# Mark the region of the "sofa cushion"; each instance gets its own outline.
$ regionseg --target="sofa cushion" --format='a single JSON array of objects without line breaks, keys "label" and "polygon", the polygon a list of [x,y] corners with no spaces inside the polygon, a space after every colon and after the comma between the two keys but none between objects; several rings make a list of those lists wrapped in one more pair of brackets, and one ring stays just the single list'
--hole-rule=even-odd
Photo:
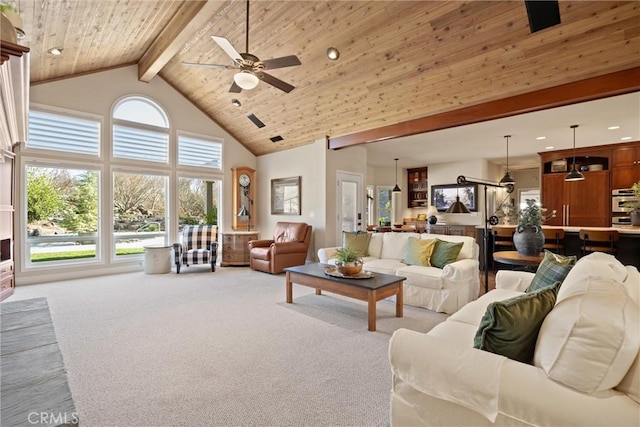
[{"label": "sofa cushion", "polygon": [[400,260],[392,259],[379,259],[363,263],[363,269],[366,271],[370,271],[376,273],[394,275],[397,271],[403,267],[407,267]]},{"label": "sofa cushion", "polygon": [[478,259],[478,250],[479,248],[475,238],[468,236],[451,235],[433,234],[424,233],[420,234],[420,238],[425,239],[432,239],[436,238],[440,240],[449,242],[458,243],[464,243],[458,255],[457,260],[466,259]]},{"label": "sofa cushion", "polygon": [[554,285],[502,301],[496,301],[489,304],[477,330],[474,341],[474,347],[483,350],[499,354],[520,362],[528,363],[532,361],[539,330],[547,314],[553,309],[560,282],[556,282]]},{"label": "sofa cushion", "polygon": [[545,249],[543,259],[539,266],[531,283],[525,292],[532,292],[551,285],[558,281],[562,282],[575,264],[577,259],[575,256],[564,256],[553,253]]},{"label": "sofa cushion", "polygon": [[342,237],[343,237],[342,247],[354,250],[358,255],[360,257],[364,257],[369,256],[368,248],[371,237],[371,234],[369,233],[359,231],[357,232],[349,232],[343,231]]},{"label": "sofa cushion", "polygon": [[400,268],[398,268],[394,274],[401,276],[406,278],[405,283],[425,288],[441,290],[444,286],[444,281],[442,278],[442,270],[435,267],[415,266],[408,266],[404,265]]},{"label": "sofa cushion", "polygon": [[592,393],[609,389],[618,385],[625,376],[636,357],[640,343],[640,322],[637,304],[628,295],[624,285],[616,279],[616,268],[604,268],[595,261],[586,262],[587,256],[579,261],[569,274],[562,285],[556,305],[544,321],[539,334],[534,357],[534,364],[542,368],[549,378],[584,393]]},{"label": "sofa cushion", "polygon": [[[574,296],[583,294],[589,290],[589,282],[584,280],[586,277],[600,277],[609,278],[618,283],[623,283],[628,275],[627,270],[624,265],[613,256],[609,254],[595,252],[582,258],[573,268],[571,273],[566,277],[562,287],[558,293],[557,303]],[[629,289],[624,286],[628,293]]]},{"label": "sofa cushion", "polygon": [[404,263],[410,265],[431,266],[430,260],[436,243],[436,239],[427,240],[414,238],[413,236],[408,238],[406,253],[402,261]]},{"label": "sofa cushion", "polygon": [[436,244],[431,257],[431,265],[435,267],[442,268],[448,264],[455,262],[462,248],[463,244],[462,242],[457,243],[436,239]]},{"label": "sofa cushion", "polygon": [[419,234],[415,233],[393,232],[383,233],[383,239],[382,252],[380,258],[385,259],[394,259],[399,260],[403,259],[405,255],[409,237],[419,238]]},{"label": "sofa cushion", "polygon": [[473,325],[477,329],[484,315],[489,304],[496,301],[501,301],[522,295],[524,293],[508,289],[494,289],[478,298],[478,299],[467,304],[460,310],[450,316],[446,321],[453,321]]}]

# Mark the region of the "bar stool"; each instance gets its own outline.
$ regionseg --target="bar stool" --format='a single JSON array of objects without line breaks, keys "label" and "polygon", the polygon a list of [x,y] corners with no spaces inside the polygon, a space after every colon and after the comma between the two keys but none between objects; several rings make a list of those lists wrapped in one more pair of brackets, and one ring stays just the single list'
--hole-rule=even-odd
[{"label": "bar stool", "polygon": [[611,254],[615,254],[617,251],[616,243],[619,239],[619,234],[618,230],[602,230],[580,229],[579,232],[579,237],[582,241],[582,255],[584,255],[588,252],[603,252]]},{"label": "bar stool", "polygon": [[[514,250],[513,240],[513,236],[515,232],[515,227],[498,227],[494,226],[491,230],[493,237],[493,252],[510,250]],[[496,263],[497,262],[493,261],[493,267],[494,273],[496,270]]]},{"label": "bar stool", "polygon": [[564,255],[566,252],[564,243],[565,233],[564,229],[554,229],[542,227],[542,231],[545,238],[545,242],[543,248],[549,250],[553,252],[557,252],[562,251]]}]

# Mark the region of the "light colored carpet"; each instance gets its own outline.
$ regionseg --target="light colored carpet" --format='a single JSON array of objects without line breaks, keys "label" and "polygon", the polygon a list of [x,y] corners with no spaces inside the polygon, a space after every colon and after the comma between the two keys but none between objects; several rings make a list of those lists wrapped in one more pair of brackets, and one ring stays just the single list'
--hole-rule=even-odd
[{"label": "light colored carpet", "polygon": [[394,330],[403,327],[426,332],[448,316],[405,305],[404,318],[395,318],[395,303],[383,300],[378,303],[377,332],[367,332],[366,303],[326,293],[316,297],[313,289],[297,285],[293,288],[294,304],[285,304],[285,275],[272,276],[242,267],[219,268],[213,274],[204,266],[191,266],[179,274],[146,275],[142,272],[20,287],[8,301],[38,297],[47,297],[81,425],[88,426],[248,425],[259,426],[383,426],[389,423],[389,399],[391,376],[387,354],[389,339]]}]

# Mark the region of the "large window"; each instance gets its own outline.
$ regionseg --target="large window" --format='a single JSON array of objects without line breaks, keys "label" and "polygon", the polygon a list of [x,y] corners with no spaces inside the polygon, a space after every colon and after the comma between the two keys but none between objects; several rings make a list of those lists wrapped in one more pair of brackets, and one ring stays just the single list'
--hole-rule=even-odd
[{"label": "large window", "polygon": [[168,163],[169,135],[169,125],[168,120],[161,108],[151,101],[140,97],[129,97],[119,102],[114,109],[113,118],[113,157],[163,163]]},{"label": "large window", "polygon": [[218,225],[218,195],[219,193],[218,182],[209,180],[189,178],[179,178],[178,183],[179,187],[178,191],[179,207],[179,228],[181,229],[183,225],[198,225],[203,224]]},{"label": "large window", "polygon": [[[183,224],[218,224],[218,210],[223,167],[222,161],[223,139],[173,130],[164,109],[152,100],[142,96],[130,96],[118,100],[114,105],[112,117],[103,117],[33,104],[30,114],[28,141],[19,158],[23,176],[21,197],[25,212],[19,228],[25,244],[23,269],[61,267],[63,271],[87,270],[87,263],[103,265],[140,261],[146,245],[172,243],[172,237],[177,240]],[[110,123],[110,137],[103,141],[101,137],[105,133],[101,130],[105,121]]]},{"label": "large window", "polygon": [[29,113],[29,123],[27,148],[32,149],[40,149],[53,150],[86,155],[98,155],[100,147],[100,121],[76,117],[31,109]]},{"label": "large window", "polygon": [[27,239],[26,243],[27,258],[30,264],[62,263],[89,259],[93,260],[98,257],[99,204],[99,175],[96,171],[84,169],[73,169],[62,167],[48,167],[36,165],[27,165]]},{"label": "large window", "polygon": [[165,244],[167,239],[166,209],[167,177],[144,174],[114,172],[113,177],[113,232],[116,257],[134,255],[144,253],[144,245],[155,244]]}]

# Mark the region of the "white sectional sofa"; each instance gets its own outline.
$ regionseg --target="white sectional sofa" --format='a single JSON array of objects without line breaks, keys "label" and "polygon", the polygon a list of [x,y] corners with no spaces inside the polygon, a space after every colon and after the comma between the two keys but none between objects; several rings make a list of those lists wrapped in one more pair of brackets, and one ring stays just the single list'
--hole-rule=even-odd
[{"label": "white sectional sofa", "polygon": [[[423,307],[431,310],[450,314],[455,312],[469,302],[474,300],[478,297],[480,285],[479,274],[479,247],[474,238],[466,236],[460,236],[403,232],[388,232],[384,233],[372,233],[368,248],[368,256],[363,257],[365,270],[376,273],[396,275],[406,277],[404,284],[404,303],[408,305]],[[406,255],[408,240],[411,237],[418,239],[439,239],[444,241],[464,243],[455,261],[441,268],[418,265],[408,265],[402,262]],[[334,257],[338,247],[318,249],[318,257],[321,263],[335,263]]]},{"label": "white sectional sofa", "polygon": [[494,353],[474,348],[474,336],[489,303],[521,295],[533,278],[533,273],[509,271],[499,271],[496,277],[496,288],[463,308],[426,334],[403,329],[395,331],[390,341],[389,355],[393,378],[391,398],[391,426],[489,426],[500,425],[525,426],[640,426],[640,361],[639,348],[640,274],[635,267],[622,265],[612,256],[596,252],[579,260],[569,273],[557,292],[555,303],[542,322],[536,339],[532,364],[522,363]]}]

